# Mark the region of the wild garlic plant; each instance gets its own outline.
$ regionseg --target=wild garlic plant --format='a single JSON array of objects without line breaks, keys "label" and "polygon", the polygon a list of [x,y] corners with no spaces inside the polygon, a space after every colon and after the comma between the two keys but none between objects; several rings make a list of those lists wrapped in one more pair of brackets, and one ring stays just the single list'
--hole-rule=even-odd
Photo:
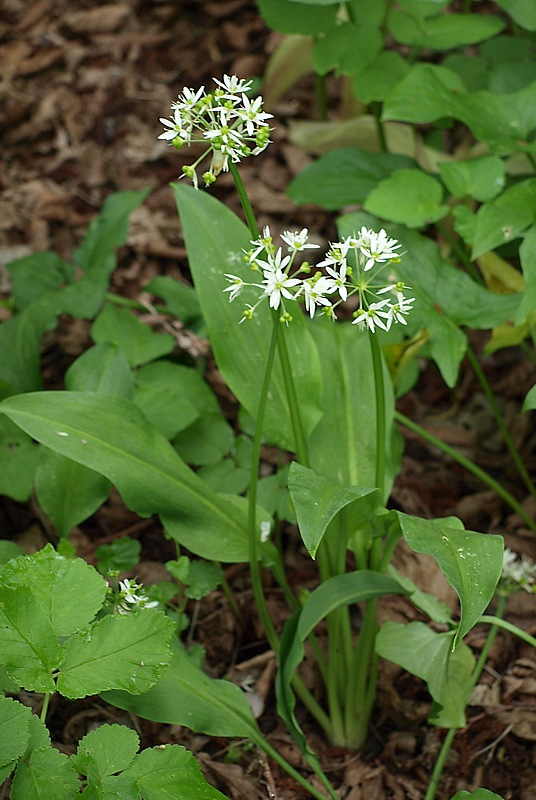
[{"label": "wild garlic plant", "polygon": [[[294,715],[295,691],[333,744],[360,748],[365,741],[374,703],[380,653],[427,680],[428,670],[406,658],[408,647],[420,652],[423,634],[444,646],[445,676],[454,668],[464,673],[464,691],[456,693],[447,677],[438,696],[436,687],[430,690],[443,712],[430,719],[454,731],[463,724],[470,684],[481,674],[462,639],[492,600],[502,569],[502,539],[466,531],[457,519],[423,521],[385,508],[397,460],[396,433],[393,429],[393,390],[377,335],[405,328],[417,301],[397,268],[412,254],[384,228],[364,225],[348,230],[318,258],[319,244],[310,240],[308,230],[284,231],[278,244],[267,226],[260,232],[237,166],[247,154],[258,155],[269,143],[269,130],[261,99],[247,100],[248,84],[226,75],[222,82],[216,80],[226,111],[213,111],[213,96],[188,88],[179,99],[180,112],[191,98],[196,121],[209,107],[210,125],[202,134],[212,163],[205,184],[214,183],[220,164],[233,175],[249,230],[249,244],[238,249],[234,243],[245,236],[230,213],[209,197],[174,186],[195,284],[205,313],[215,355],[225,379],[255,421],[248,504],[249,558],[254,595],[270,646],[278,654],[278,709],[330,796],[335,795],[310,750]],[[297,456],[289,471],[289,488],[303,542],[318,565],[320,585],[310,597],[297,599],[290,589],[284,571],[283,556],[261,538],[257,505],[258,472],[262,439],[289,442],[284,434],[278,437],[273,419],[277,414],[282,429],[290,421],[290,449]],[[446,608],[421,593],[389,564],[400,536],[416,551],[433,555],[460,597],[461,617],[457,623]],[[417,623],[378,630],[377,602],[383,593],[405,593],[437,623],[446,627],[439,635]],[[294,611],[280,638],[270,618],[260,576],[259,561],[270,568]],[[314,652],[324,689],[324,699],[312,694],[296,673],[306,639]],[[189,138],[189,121],[177,116],[160,137],[181,148]],[[301,370],[298,355],[308,358],[309,374],[320,368],[316,417],[309,407],[314,379]],[[215,295],[219,290],[231,303],[244,302],[241,318],[224,309]],[[363,618],[358,632],[351,621],[350,604],[363,602]],[[315,624],[326,618],[328,643],[323,648],[314,633]],[[239,370],[252,372],[261,388],[253,397]],[[433,798],[444,761],[438,764],[426,799]],[[359,370],[363,378],[356,393],[346,370]],[[198,189],[195,164],[182,170]],[[356,452],[346,453],[344,436],[354,436]],[[251,347],[256,367],[237,354]],[[202,218],[213,220],[214,232],[199,224]],[[338,375],[329,361],[336,357]],[[228,269],[241,261],[242,270]],[[266,326],[272,325],[268,346]],[[281,384],[284,400],[276,397]],[[204,235],[206,248],[196,240]]]}]

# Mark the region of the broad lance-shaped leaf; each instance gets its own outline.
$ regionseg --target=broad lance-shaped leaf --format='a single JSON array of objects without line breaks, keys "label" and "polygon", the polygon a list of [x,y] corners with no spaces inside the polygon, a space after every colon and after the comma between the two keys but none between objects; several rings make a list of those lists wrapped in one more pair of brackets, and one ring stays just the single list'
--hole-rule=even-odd
[{"label": "broad lance-shaped leaf", "polygon": [[150,689],[166,670],[170,659],[169,643],[174,629],[173,622],[161,612],[151,609],[143,609],[127,615],[110,615],[93,624],[87,629],[69,638],[65,644],[65,656],[57,680],[58,691],[68,698],[79,698],[113,689],[120,689],[135,694],[140,694]]},{"label": "broad lance-shaped leaf", "polygon": [[[376,414],[372,360],[368,338],[349,323],[333,323],[327,320],[315,319],[312,328],[312,333],[322,357],[323,389],[323,407],[326,411],[321,422],[312,433],[309,443],[310,466],[316,473],[333,482],[346,486],[371,487],[375,482],[376,448]],[[389,494],[391,483],[398,471],[401,448],[399,431],[393,426],[394,396],[392,382],[384,365],[386,445],[385,459],[386,465],[386,498]]]},{"label": "broad lance-shaped leaf", "polygon": [[219,561],[247,561],[246,504],[241,497],[232,503],[218,495],[190,470],[163,436],[149,423],[135,405],[125,398],[82,392],[44,392],[12,397],[0,404],[0,410],[34,438],[56,451],[106,476],[117,488],[128,507],[143,517],[159,513],[168,532],[197,555]]},{"label": "broad lance-shaped leaf", "polygon": [[201,669],[193,663],[178,640],[174,639],[172,643],[172,658],[169,668],[155,686],[145,694],[134,696],[125,692],[112,691],[103,693],[103,698],[117,707],[132,711],[146,719],[173,724],[184,725],[195,732],[227,737],[245,737],[254,740],[258,735],[258,730],[245,694],[235,685],[228,681],[212,679]]},{"label": "broad lance-shaped leaf", "polygon": [[[244,224],[224,205],[209,195],[182,184],[173,184],[188,254],[189,263],[201,307],[208,326],[211,345],[219,368],[227,384],[250,415],[256,417],[273,322],[267,301],[260,304],[252,320],[239,324],[246,303],[254,304],[262,290],[246,287],[234,302],[230,303],[224,290],[228,285],[224,273],[238,274],[247,281],[256,279],[244,259],[243,250],[249,250],[251,236]],[[294,319],[283,332],[287,344],[303,425],[307,437],[321,418],[322,382],[319,357],[314,343],[308,331],[308,323],[300,309],[289,307]],[[295,450],[282,372],[277,358],[270,387],[264,429],[266,439],[287,449]]]},{"label": "broad lance-shaped leaf", "polygon": [[376,637],[376,652],[382,657],[388,659],[414,675],[426,681],[430,693],[436,704],[430,716],[430,722],[442,727],[463,727],[465,723],[465,709],[471,688],[471,677],[475,663],[475,658],[468,647],[462,644],[452,653],[453,632],[437,633],[423,623],[415,622],[404,624],[387,621],[382,626]]},{"label": "broad lance-shaped leaf", "polygon": [[461,609],[460,622],[453,645],[454,648],[474,625],[492,600],[496,586],[502,571],[504,544],[501,536],[461,530],[452,526],[452,520],[425,520],[397,512],[402,532],[409,546],[417,552],[432,556],[437,562],[447,580],[459,596]]},{"label": "broad lance-shaped leaf", "polygon": [[310,752],[304,735],[294,715],[295,699],[291,684],[295,672],[304,657],[304,642],[317,625],[332,611],[342,606],[377,598],[389,594],[409,594],[396,580],[382,574],[365,570],[354,572],[335,576],[322,583],[308,598],[303,607],[289,618],[284,628],[280,648],[280,668],[276,680],[276,690],[278,701],[278,710],[291,734],[303,752]]},{"label": "broad lance-shaped leaf", "polygon": [[291,465],[289,473],[289,489],[296,512],[300,534],[309,553],[313,559],[329,524],[343,508],[347,509],[346,523],[349,535],[361,524],[373,517],[380,500],[380,490],[373,488],[364,488],[353,486],[342,486],[326,480],[294,461]]}]

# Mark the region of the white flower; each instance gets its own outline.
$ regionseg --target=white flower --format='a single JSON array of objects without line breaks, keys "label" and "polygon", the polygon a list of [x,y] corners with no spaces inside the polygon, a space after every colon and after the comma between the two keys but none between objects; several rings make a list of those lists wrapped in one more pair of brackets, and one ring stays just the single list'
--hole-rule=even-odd
[{"label": "white flower", "polygon": [[293,288],[301,283],[300,279],[292,278],[288,277],[282,269],[275,269],[274,271],[268,270],[264,270],[264,294],[270,297],[269,304],[272,309],[278,309],[281,302],[281,298],[294,299],[294,295],[289,290]]},{"label": "white flower", "polygon": [[326,271],[331,277],[333,286],[332,291],[338,291],[341,300],[346,301],[348,294],[346,284],[346,280],[347,266],[345,260],[339,264],[339,273],[333,267],[326,267]]},{"label": "white flower", "polygon": [[405,298],[401,292],[397,292],[397,302],[389,304],[389,328],[392,323],[401,323],[405,325],[408,323],[406,321],[403,316],[409,314],[413,307],[412,304],[415,298]]},{"label": "white flower", "polygon": [[231,285],[223,289],[224,292],[229,292],[229,302],[232,302],[240,293],[244,285],[244,281],[239,277],[231,274],[225,274],[225,277]]},{"label": "white flower", "polygon": [[353,320],[352,324],[356,324],[362,328],[365,324],[371,332],[375,333],[375,326],[377,325],[384,330],[389,330],[389,312],[381,311],[389,302],[388,300],[384,300],[377,303],[371,303],[367,309],[361,309],[361,313]]},{"label": "white flower", "polygon": [[516,553],[505,547],[503,558],[503,564],[501,580],[502,586],[509,593],[522,589],[532,594],[536,583],[536,564],[530,559],[525,556],[519,559]]},{"label": "white flower", "polygon": [[262,97],[258,97],[251,101],[244,93],[242,99],[243,106],[236,109],[236,115],[242,120],[249,135],[254,136],[256,127],[264,126],[266,119],[270,119],[274,116],[266,112],[262,111]]},{"label": "white flower", "polygon": [[150,601],[146,595],[135,593],[144,587],[136,582],[127,579],[120,582],[120,601],[117,609],[120,614],[127,614],[136,609],[149,608],[155,608],[159,605],[158,601]]},{"label": "white flower", "polygon": [[315,312],[316,306],[330,306],[331,302],[324,296],[332,290],[332,284],[331,280],[325,277],[321,277],[316,280],[307,280],[302,283],[305,302],[305,307],[312,319]]},{"label": "white flower", "polygon": [[233,99],[238,95],[247,92],[251,89],[252,80],[243,80],[234,75],[230,76],[225,74],[223,77],[223,81],[213,78],[214,82],[224,91],[223,97],[227,97],[229,99]]},{"label": "white flower", "polygon": [[183,93],[179,95],[178,100],[173,103],[171,107],[179,110],[184,109],[189,110],[193,109],[204,94],[204,87],[202,87],[196,91],[194,89],[186,88],[183,89]]},{"label": "white flower", "polygon": [[336,266],[346,262],[346,258],[350,247],[350,236],[342,242],[330,243],[330,248],[324,261],[320,262],[317,266],[319,267]]},{"label": "white flower", "polygon": [[283,271],[289,266],[291,259],[290,255],[283,256],[281,248],[278,248],[274,255],[270,252],[267,253],[267,260],[257,259],[257,263],[263,270],[263,272],[270,272]]},{"label": "white flower", "polygon": [[304,228],[300,231],[293,232],[285,231],[280,237],[288,246],[288,252],[302,251],[306,249],[311,249],[318,248],[319,245],[312,243],[308,243],[308,228]]},{"label": "white flower", "polygon": [[402,246],[397,240],[388,238],[385,230],[381,229],[379,233],[376,233],[363,227],[359,239],[359,248],[363,257],[365,258],[364,270],[367,271],[373,267],[375,263],[380,263],[389,261],[400,256],[395,251]]}]

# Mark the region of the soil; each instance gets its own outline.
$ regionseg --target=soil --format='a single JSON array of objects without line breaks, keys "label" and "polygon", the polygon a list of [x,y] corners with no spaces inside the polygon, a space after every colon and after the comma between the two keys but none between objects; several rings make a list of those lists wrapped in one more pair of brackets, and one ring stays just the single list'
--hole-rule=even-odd
[{"label": "soil", "polygon": [[[106,3],[77,0],[4,0],[0,9],[1,94],[0,259],[3,264],[32,252],[52,250],[68,261],[106,197],[116,190],[153,189],[143,208],[134,213],[127,246],[121,250],[112,290],[132,299],[147,298],[142,288],[155,276],[164,274],[188,281],[188,267],[169,182],[177,178],[188,157],[157,141],[162,117],[184,86],[210,86],[213,75],[261,76],[280,36],[266,29],[252,0],[132,0]],[[459,790],[484,786],[512,800],[536,800],[536,658],[533,649],[501,633],[468,711],[468,726],[457,734],[438,797],[444,800]],[[431,703],[422,683],[384,662],[369,741],[361,753],[328,747],[305,713],[300,719],[341,797],[347,800],[422,799],[444,732],[425,723]],[[229,797],[246,800],[269,797],[288,800],[305,797],[302,789],[262,756],[239,743],[194,734],[181,727],[146,722],[112,708],[97,697],[76,704],[57,700],[48,717],[55,745],[72,753],[79,738],[100,722],[120,721],[138,728],[145,746],[178,741],[196,753],[209,780]],[[509,547],[536,560],[536,538],[497,497],[448,458],[404,428],[405,448],[402,468],[392,495],[392,507],[427,518],[456,514],[469,529],[503,534]],[[308,771],[274,711],[273,663],[253,610],[246,566],[229,566],[226,574],[242,613],[237,621],[222,593],[214,592],[194,610],[198,619],[192,636],[206,648],[208,665],[214,675],[253,682],[266,707],[260,723],[270,742],[301,770]],[[459,385],[451,392],[433,367],[423,363],[417,386],[400,401],[400,410],[481,465],[508,489],[534,517],[536,507],[514,470],[470,363],[463,363]],[[312,116],[313,82],[306,77],[268,109],[277,118],[273,146],[241,171],[261,224],[270,224],[274,231],[306,227],[323,241],[334,237],[333,216],[312,206],[297,208],[284,193],[287,185],[311,158],[288,139],[289,120]],[[155,520],[137,520],[113,494],[106,506],[73,535],[81,554],[93,563],[95,546],[127,533],[141,541],[143,563],[136,572],[142,582],[160,579],[165,561],[174,555]],[[480,358],[528,470],[534,475],[536,465],[534,419],[519,411],[524,396],[535,380],[534,371],[515,349]],[[47,386],[58,387],[66,366],[88,346],[88,325],[63,317],[59,328],[45,339],[42,373]],[[4,501],[0,507],[2,522],[30,552],[55,536],[33,505]],[[401,547],[396,564],[428,590],[453,603],[452,594],[430,560]],[[206,345],[183,331],[177,337],[177,350],[207,363],[207,375],[231,415],[235,408],[219,378]],[[315,574],[294,530],[288,530],[288,556],[295,584],[311,586]],[[506,617],[535,635],[536,598],[524,593],[509,599]],[[210,191],[238,212],[238,203],[229,177],[224,174]],[[416,613],[400,598],[384,605],[382,613],[394,619],[410,620]],[[267,588],[276,625],[282,623],[285,613],[268,581]],[[476,629],[468,639],[477,654],[484,642],[484,630]],[[472,345],[480,355],[486,338],[472,334]],[[0,272],[0,289],[8,293],[6,272]],[[265,467],[270,468],[271,452],[265,451]],[[150,321],[157,327],[165,323],[156,316]]]}]

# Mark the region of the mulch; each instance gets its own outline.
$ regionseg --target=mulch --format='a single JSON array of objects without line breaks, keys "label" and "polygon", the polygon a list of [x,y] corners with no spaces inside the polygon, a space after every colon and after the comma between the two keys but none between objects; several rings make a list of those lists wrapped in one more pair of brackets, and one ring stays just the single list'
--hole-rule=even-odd
[{"label": "mulch", "polygon": [[[164,274],[188,280],[188,265],[169,183],[177,178],[188,157],[158,141],[160,116],[168,116],[170,104],[184,86],[210,86],[213,75],[261,76],[280,36],[266,29],[251,0],[129,0],[106,3],[77,0],[4,0],[0,9],[0,131],[0,292],[10,291],[3,264],[33,252],[52,250],[69,261],[88,225],[112,191],[152,188],[144,207],[134,213],[127,246],[121,249],[111,290],[137,300],[152,277]],[[530,647],[500,633],[468,714],[468,726],[457,735],[438,798],[444,800],[460,789],[483,785],[512,800],[536,800],[536,657]],[[382,664],[379,695],[369,741],[361,754],[328,747],[305,715],[301,719],[342,799],[422,798],[444,732],[426,725],[430,699],[420,682],[390,664]],[[303,790],[245,743],[236,743],[134,718],[106,705],[98,698],[70,704],[56,698],[49,716],[54,743],[68,753],[93,725],[114,720],[138,727],[145,746],[177,741],[195,751],[209,779],[230,797],[255,800],[269,796],[285,800],[303,797]],[[393,507],[425,517],[457,515],[468,529],[504,534],[508,546],[536,560],[536,540],[520,519],[480,483],[432,447],[404,429],[406,448],[392,497]],[[242,614],[236,618],[222,593],[214,592],[194,610],[197,620],[193,636],[204,645],[213,674],[253,685],[265,709],[261,724],[270,741],[298,768],[307,769],[274,712],[273,664],[257,620],[252,615],[247,569],[239,564],[226,571]],[[417,386],[400,401],[400,410],[490,471],[534,516],[536,509],[512,467],[488,406],[469,364],[464,362],[457,389],[448,390],[433,367],[423,363]],[[262,226],[269,223],[274,231],[306,227],[326,242],[335,235],[333,216],[312,206],[297,208],[284,193],[287,185],[311,158],[288,139],[288,121],[311,114],[313,83],[306,77],[269,111],[277,118],[273,143],[263,156],[245,165],[242,174]],[[74,540],[90,562],[95,546],[127,532],[140,538],[144,550],[138,578],[148,582],[161,578],[164,561],[174,556],[154,520],[138,521],[113,493],[105,508],[77,530]],[[501,351],[481,361],[529,471],[534,474],[536,435],[531,415],[520,413],[520,405],[536,374],[515,349]],[[64,317],[57,331],[47,337],[42,363],[47,385],[61,384],[62,370],[89,345],[87,324]],[[41,546],[51,535],[33,505],[5,501],[0,507],[1,522],[29,549]],[[396,564],[428,590],[453,603],[452,594],[431,561],[401,547]],[[315,574],[294,530],[288,530],[288,559],[297,583],[311,584]],[[510,599],[507,618],[536,635],[535,599],[525,594]],[[222,176],[211,191],[231,207],[240,210],[229,176]],[[401,621],[415,618],[415,612],[401,599],[386,604],[383,613]],[[286,613],[278,593],[267,585],[274,620],[281,623]],[[476,629],[468,639],[477,652],[484,643],[484,632]],[[210,357],[207,377],[215,387],[222,386]],[[471,333],[472,346],[481,354],[486,337]],[[188,337],[176,344],[194,358]],[[219,389],[223,406],[234,409],[224,388]],[[305,664],[304,677],[314,681],[314,664]]]}]

